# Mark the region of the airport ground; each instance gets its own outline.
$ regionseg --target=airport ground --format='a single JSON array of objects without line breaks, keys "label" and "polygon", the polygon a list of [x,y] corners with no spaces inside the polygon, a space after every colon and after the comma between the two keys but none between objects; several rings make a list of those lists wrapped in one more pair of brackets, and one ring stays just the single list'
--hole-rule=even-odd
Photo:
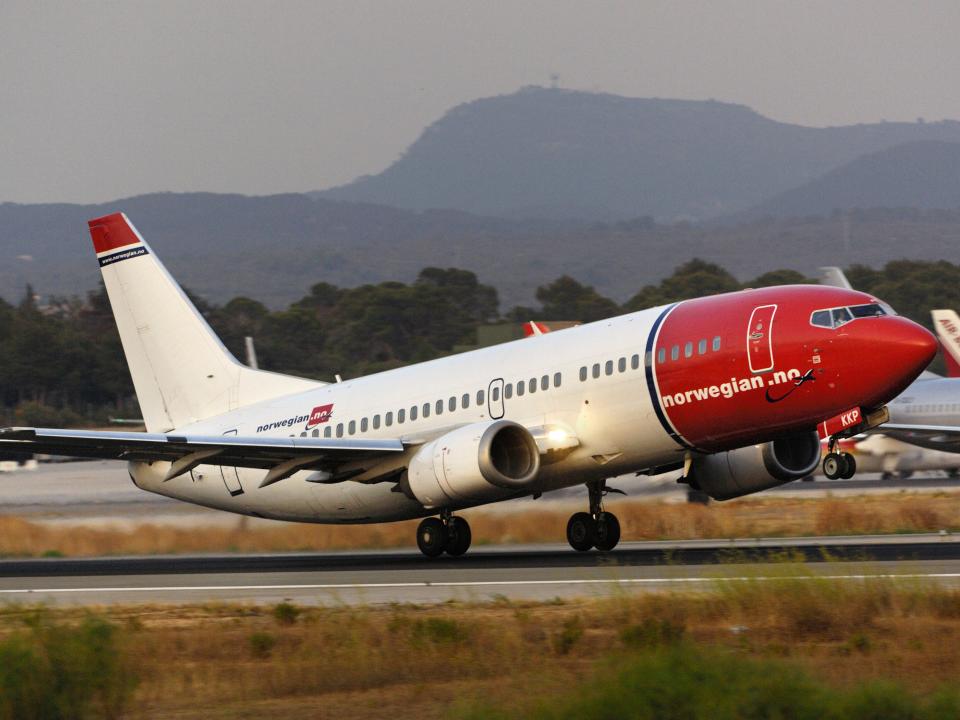
[{"label": "airport ground", "polygon": [[[609,555],[575,553],[560,542],[567,515],[584,502],[577,488],[547,500],[524,500],[470,512],[478,544],[465,558],[428,561],[413,548],[411,523],[342,529],[242,519],[145,494],[131,485],[121,463],[68,463],[0,478],[0,691],[16,682],[27,708],[51,698],[50,678],[70,689],[70,672],[76,671],[93,715],[142,718],[344,717],[358,718],[617,717],[617,702],[628,702],[632,712],[652,701],[672,703],[680,717],[768,717],[773,707],[790,709],[782,717],[862,717],[872,707],[882,717],[960,717],[955,681],[960,662],[960,490],[946,476],[891,483],[870,478],[844,483],[798,483],[762,496],[707,507],[688,504],[672,478],[627,480],[610,505],[624,520],[626,542]],[[765,705],[732,707],[731,697]]]},{"label": "airport ground", "polygon": [[73,696],[96,710],[92,715],[143,718],[251,718],[269,715],[290,718],[616,718],[629,706],[632,717],[699,718],[833,717],[946,718],[960,714],[954,679],[960,663],[960,592],[916,582],[881,579],[853,582],[811,578],[803,565],[784,564],[776,581],[717,581],[701,589],[577,600],[464,602],[424,605],[302,607],[296,604],[258,605],[227,603],[114,606],[92,613],[89,609],[36,609],[10,604],[0,610],[0,687],[17,671],[22,693],[49,691],[46,665],[25,674],[29,649],[61,648],[48,655],[58,674],[57,687],[71,687],[72,672],[82,665],[84,689]]}]

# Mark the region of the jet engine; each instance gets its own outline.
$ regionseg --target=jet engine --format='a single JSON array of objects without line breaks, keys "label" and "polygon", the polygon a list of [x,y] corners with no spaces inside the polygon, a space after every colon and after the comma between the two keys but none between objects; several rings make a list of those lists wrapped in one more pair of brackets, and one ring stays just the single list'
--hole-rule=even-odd
[{"label": "jet engine", "polygon": [[539,450],[533,437],[522,425],[506,420],[470,424],[445,434],[421,447],[412,458],[408,467],[403,489],[427,508],[438,508],[463,502],[501,498],[529,488],[537,477],[540,466]]},{"label": "jet engine", "polygon": [[726,500],[772,488],[809,475],[816,470],[821,456],[821,449],[818,434],[814,431],[784,438],[763,444],[746,447],[727,452],[697,456],[693,461],[686,480],[691,486],[704,492],[716,500]]}]

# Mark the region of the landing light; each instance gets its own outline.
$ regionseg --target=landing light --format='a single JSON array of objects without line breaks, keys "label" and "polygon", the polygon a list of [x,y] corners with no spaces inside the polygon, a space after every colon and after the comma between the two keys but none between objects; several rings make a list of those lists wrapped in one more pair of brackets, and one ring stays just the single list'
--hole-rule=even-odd
[{"label": "landing light", "polygon": [[555,429],[548,432],[548,438],[550,441],[559,443],[567,439],[569,434],[564,430],[560,429]]}]

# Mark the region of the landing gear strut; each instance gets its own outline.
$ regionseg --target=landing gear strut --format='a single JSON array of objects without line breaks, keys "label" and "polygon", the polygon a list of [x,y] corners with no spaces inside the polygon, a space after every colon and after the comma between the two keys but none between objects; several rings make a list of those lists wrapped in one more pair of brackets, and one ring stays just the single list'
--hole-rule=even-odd
[{"label": "landing gear strut", "polygon": [[470,526],[464,518],[452,515],[450,511],[445,509],[441,513],[440,518],[431,517],[423,520],[417,528],[417,544],[422,553],[429,557],[437,557],[445,552],[451,556],[461,556],[468,550],[471,544],[472,536]]},{"label": "landing gear strut", "polygon": [[603,495],[608,492],[604,481],[595,481],[587,484],[589,499],[590,513],[578,512],[571,516],[567,526],[567,539],[573,549],[582,552],[595,548],[601,551],[610,551],[618,544],[621,534],[619,520],[611,513],[603,511],[602,504]]},{"label": "landing gear strut", "polygon": [[835,437],[831,437],[828,446],[828,452],[823,461],[823,473],[829,479],[849,479],[853,477],[856,471],[856,461],[853,455],[845,452],[840,453],[834,452],[839,440]]}]

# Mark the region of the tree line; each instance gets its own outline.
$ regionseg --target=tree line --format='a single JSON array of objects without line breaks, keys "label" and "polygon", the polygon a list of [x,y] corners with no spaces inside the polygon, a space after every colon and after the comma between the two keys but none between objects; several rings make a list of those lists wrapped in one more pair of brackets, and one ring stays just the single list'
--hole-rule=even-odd
[{"label": "tree line", "polygon": [[[642,287],[622,305],[566,275],[536,289],[536,307],[515,307],[501,313],[496,288],[479,282],[474,272],[453,268],[424,268],[413,283],[388,282],[345,289],[321,282],[284,310],[272,310],[255,299],[240,296],[219,307],[193,297],[198,308],[232,353],[243,359],[245,336],[254,336],[261,368],[328,381],[337,373],[346,379],[450,354],[456,346],[473,344],[478,325],[533,320],[576,320],[588,322],[665,303],[749,287],[816,282],[792,270],[775,270],[743,283],[718,264],[695,259],[681,265],[659,283]],[[0,300],[0,411],[6,424],[52,425],[106,422],[106,418],[140,415],[106,293],[102,286],[83,298],[55,298],[41,306],[30,286],[17,306]],[[901,261],[891,262],[879,270],[856,264],[845,271],[854,287],[875,294],[893,305],[900,313],[930,327],[930,310],[936,307],[960,308],[960,266],[947,262]]]}]

